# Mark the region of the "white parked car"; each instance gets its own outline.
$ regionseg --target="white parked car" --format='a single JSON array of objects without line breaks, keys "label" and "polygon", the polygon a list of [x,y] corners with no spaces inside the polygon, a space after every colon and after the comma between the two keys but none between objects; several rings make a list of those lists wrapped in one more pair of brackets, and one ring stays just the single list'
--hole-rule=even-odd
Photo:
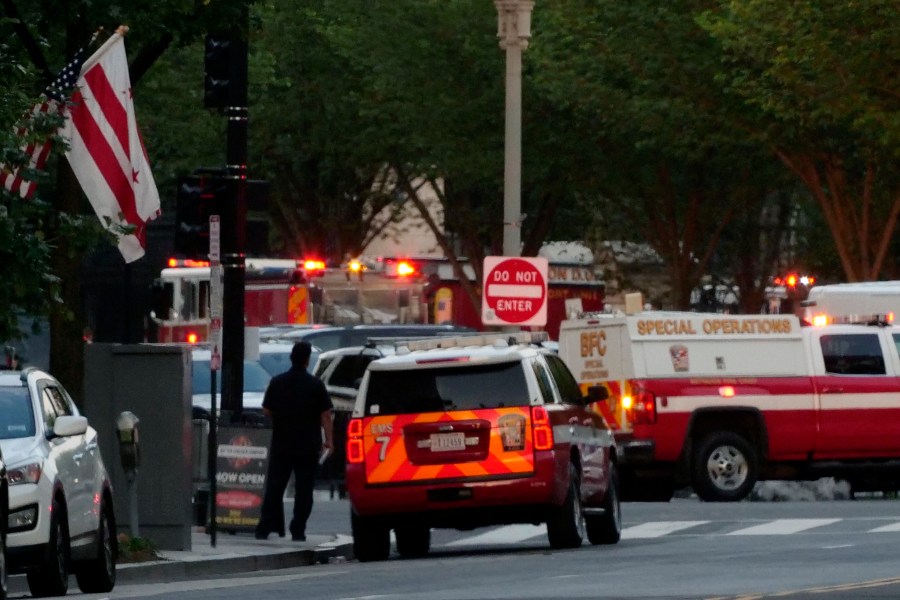
[{"label": "white parked car", "polygon": [[[265,341],[260,343],[259,348],[259,362],[272,377],[285,372],[291,368],[290,354],[294,346],[294,342],[280,341]],[[321,351],[318,347],[312,345],[312,350],[309,362],[308,371],[312,372],[315,366]]]},{"label": "white parked car", "polygon": [[[211,351],[204,349],[194,349],[192,353],[192,404],[195,418],[204,418],[208,416],[211,404],[211,374],[210,365]],[[271,376],[257,360],[244,360],[242,405],[245,412],[251,415],[262,415],[262,401]],[[222,377],[220,369],[217,373],[217,408],[221,411],[222,395]]]},{"label": "white parked car", "polygon": [[13,572],[25,572],[31,593],[35,597],[63,595],[67,593],[69,574],[74,572],[80,589],[86,593],[106,593],[115,586],[117,545],[112,488],[98,445],[98,434],[81,414],[62,385],[48,373],[34,368],[21,371],[0,371],[0,449],[7,464],[9,483],[9,512],[7,522],[7,540],[9,564]]}]

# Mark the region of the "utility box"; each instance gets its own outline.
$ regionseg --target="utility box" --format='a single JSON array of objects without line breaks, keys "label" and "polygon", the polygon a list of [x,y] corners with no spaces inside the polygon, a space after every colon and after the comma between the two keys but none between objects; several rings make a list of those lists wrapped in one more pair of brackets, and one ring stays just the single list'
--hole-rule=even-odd
[{"label": "utility box", "polygon": [[127,476],[122,465],[118,440],[117,419],[123,411],[131,411],[140,421],[140,460],[136,478],[140,535],[164,550],[191,551],[192,505],[192,481],[191,358],[189,347],[141,344],[126,345],[93,343],[85,346],[84,413],[98,432],[101,452],[113,484],[116,521],[120,531],[131,531]]}]

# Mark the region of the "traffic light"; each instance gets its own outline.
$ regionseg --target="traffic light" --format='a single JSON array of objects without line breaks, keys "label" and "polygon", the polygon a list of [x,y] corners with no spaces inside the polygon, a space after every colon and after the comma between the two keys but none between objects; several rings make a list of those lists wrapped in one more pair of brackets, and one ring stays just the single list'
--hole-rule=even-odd
[{"label": "traffic light", "polygon": [[226,180],[216,177],[195,175],[179,178],[176,199],[176,226],[174,240],[175,253],[188,257],[207,257],[209,253],[209,215],[220,214],[227,195]]},{"label": "traffic light", "polygon": [[228,35],[207,35],[205,43],[204,78],[204,107],[223,110],[229,106],[246,106],[247,56],[247,48],[245,42]]}]

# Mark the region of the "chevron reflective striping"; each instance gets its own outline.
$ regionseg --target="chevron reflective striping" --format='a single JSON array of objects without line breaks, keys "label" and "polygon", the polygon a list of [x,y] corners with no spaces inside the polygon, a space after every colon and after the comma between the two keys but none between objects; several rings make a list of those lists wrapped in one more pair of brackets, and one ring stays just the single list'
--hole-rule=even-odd
[{"label": "chevron reflective striping", "polygon": [[649,522],[623,529],[621,539],[645,539],[661,537],[672,533],[693,527],[706,524],[712,521],[675,521]]},{"label": "chevron reflective striping", "polygon": [[814,528],[832,524],[842,519],[779,519],[773,521],[730,532],[728,535],[787,535],[796,533]]}]

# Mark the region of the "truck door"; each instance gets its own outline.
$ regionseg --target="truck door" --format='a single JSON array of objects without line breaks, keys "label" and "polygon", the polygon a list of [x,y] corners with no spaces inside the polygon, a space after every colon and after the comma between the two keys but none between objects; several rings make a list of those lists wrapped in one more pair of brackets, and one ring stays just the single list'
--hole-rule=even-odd
[{"label": "truck door", "polygon": [[823,330],[811,338],[815,372],[814,380],[819,398],[819,425],[815,454],[817,459],[830,458],[861,458],[896,455],[900,450],[900,380],[895,369],[896,346],[886,330],[860,327],[857,332],[842,328],[839,333]]}]

